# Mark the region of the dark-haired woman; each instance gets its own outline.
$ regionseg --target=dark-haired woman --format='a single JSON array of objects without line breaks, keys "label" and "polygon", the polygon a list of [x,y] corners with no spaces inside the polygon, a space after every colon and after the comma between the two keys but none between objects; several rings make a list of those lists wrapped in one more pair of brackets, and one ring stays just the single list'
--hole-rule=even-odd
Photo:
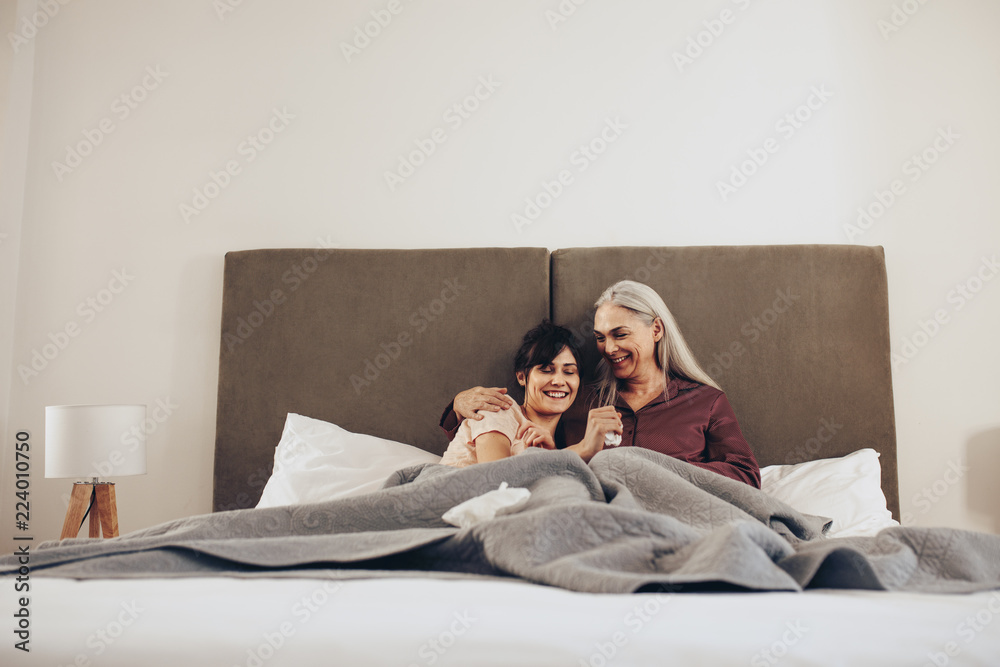
[{"label": "dark-haired woman", "polygon": [[[514,362],[515,378],[524,389],[525,399],[522,407],[514,404],[507,410],[484,413],[481,418],[463,421],[441,460],[442,464],[460,467],[509,457],[520,453],[529,447],[555,449],[555,432],[561,417],[571,406],[579,393],[580,385],[579,363],[580,351],[571,331],[546,320],[526,334]],[[608,431],[621,433],[621,421],[614,409],[602,409],[599,430],[602,439]]]}]

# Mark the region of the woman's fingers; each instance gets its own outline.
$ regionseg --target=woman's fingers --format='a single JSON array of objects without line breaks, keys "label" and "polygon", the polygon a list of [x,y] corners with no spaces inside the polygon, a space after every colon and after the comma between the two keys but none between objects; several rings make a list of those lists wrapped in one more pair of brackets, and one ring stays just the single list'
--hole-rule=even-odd
[{"label": "woman's fingers", "polygon": [[510,407],[513,402],[510,398],[506,396],[507,389],[503,387],[495,387],[489,388],[479,386],[463,391],[456,395],[453,405],[455,412],[466,419],[482,419],[483,415],[479,411],[487,411],[496,412]]},{"label": "woman's fingers", "polygon": [[621,418],[621,413],[615,412],[614,417],[612,423],[613,429],[617,434],[621,435],[623,430],[623,424]]},{"label": "woman's fingers", "polygon": [[622,427],[621,414],[615,410],[613,406],[606,406],[606,407],[594,409],[590,411],[588,420],[591,425],[601,431],[601,436],[610,429],[621,434]]},{"label": "woman's fingers", "polygon": [[529,420],[524,419],[519,425],[514,438],[521,440],[526,447],[536,447],[548,449],[555,449],[555,444],[550,434],[544,429]]},{"label": "woman's fingers", "polygon": [[502,387],[498,388],[488,388],[478,387],[477,398],[481,406],[480,409],[487,409],[493,411],[498,411],[502,409],[507,409],[513,404],[513,400],[506,395],[507,389]]},{"label": "woman's fingers", "polygon": [[529,439],[525,441],[526,446],[547,449],[555,449],[555,444],[550,434],[545,430],[538,427],[533,427],[527,434]]},{"label": "woman's fingers", "polygon": [[592,455],[603,450],[605,445],[605,438],[608,433],[622,434],[622,427],[621,414],[612,406],[606,406],[591,410],[588,415],[588,424],[585,438]]},{"label": "woman's fingers", "polygon": [[524,432],[521,438],[526,447],[534,447],[537,440],[538,436],[537,430],[532,427],[528,427]]},{"label": "woman's fingers", "polygon": [[525,418],[520,423],[515,434],[515,438],[518,439],[524,440],[526,433],[532,428],[536,426],[533,422]]}]

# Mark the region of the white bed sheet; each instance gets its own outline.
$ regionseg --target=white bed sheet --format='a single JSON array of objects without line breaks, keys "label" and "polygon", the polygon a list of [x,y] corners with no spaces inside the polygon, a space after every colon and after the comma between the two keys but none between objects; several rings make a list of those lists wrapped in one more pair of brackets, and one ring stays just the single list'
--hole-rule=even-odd
[{"label": "white bed sheet", "polygon": [[[870,591],[743,594],[603,595],[577,593],[517,582],[485,580],[379,579],[354,580],[209,578],[81,581],[33,576],[31,580],[31,653],[15,651],[8,627],[0,662],[6,665],[90,665],[134,667],[182,666],[301,667],[339,665],[568,665],[786,665],[1000,665],[1000,591],[966,595],[929,595]],[[7,600],[14,581],[2,580]]]}]

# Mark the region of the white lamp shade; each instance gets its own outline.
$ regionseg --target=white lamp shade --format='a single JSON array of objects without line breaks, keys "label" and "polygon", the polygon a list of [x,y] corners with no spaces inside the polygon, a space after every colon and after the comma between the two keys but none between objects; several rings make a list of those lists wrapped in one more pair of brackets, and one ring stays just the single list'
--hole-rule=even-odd
[{"label": "white lamp shade", "polygon": [[46,406],[45,431],[45,478],[77,478],[139,475],[146,473],[146,405],[67,405],[69,406]]}]

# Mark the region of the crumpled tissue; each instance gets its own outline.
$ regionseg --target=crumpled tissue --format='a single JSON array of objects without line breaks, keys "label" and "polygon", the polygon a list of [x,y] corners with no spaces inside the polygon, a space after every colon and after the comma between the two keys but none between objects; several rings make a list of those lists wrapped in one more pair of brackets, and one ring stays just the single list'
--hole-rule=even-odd
[{"label": "crumpled tissue", "polygon": [[496,516],[515,512],[522,508],[530,497],[530,491],[525,488],[508,488],[507,482],[502,482],[497,490],[493,490],[465,501],[445,512],[442,517],[445,521],[460,528],[467,528],[492,519]]},{"label": "crumpled tissue", "polygon": [[613,432],[608,432],[605,436],[604,447],[615,447],[621,444],[622,438],[620,434]]}]

